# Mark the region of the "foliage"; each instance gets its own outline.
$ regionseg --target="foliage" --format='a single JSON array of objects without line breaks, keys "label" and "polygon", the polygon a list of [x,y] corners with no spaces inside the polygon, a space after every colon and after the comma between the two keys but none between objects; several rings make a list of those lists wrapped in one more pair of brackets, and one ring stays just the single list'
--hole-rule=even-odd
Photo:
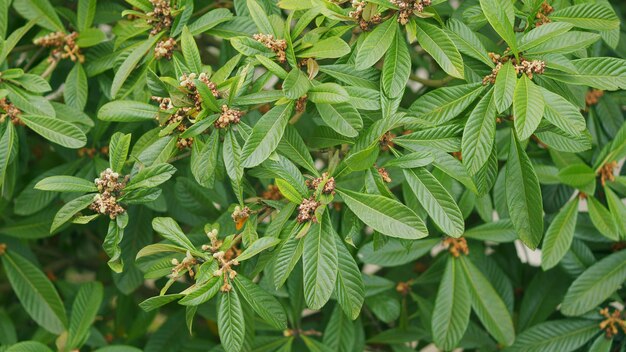
[{"label": "foliage", "polygon": [[626,318],[622,311],[626,277],[626,136],[626,28],[621,20],[626,8],[621,1],[593,0],[213,0],[0,0],[0,351],[362,351],[410,351],[433,344],[441,350],[572,351],[620,351],[625,349]]}]

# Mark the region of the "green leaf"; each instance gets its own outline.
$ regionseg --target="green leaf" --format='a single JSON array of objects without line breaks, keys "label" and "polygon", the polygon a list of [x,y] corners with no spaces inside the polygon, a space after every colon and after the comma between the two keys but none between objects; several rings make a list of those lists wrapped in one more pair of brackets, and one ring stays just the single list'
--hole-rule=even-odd
[{"label": "green leaf", "polygon": [[50,352],[54,351],[44,344],[40,342],[36,341],[24,341],[8,346],[9,347],[3,351],[7,352]]},{"label": "green leaf", "polygon": [[330,350],[338,352],[350,352],[354,350],[356,330],[356,326],[342,311],[338,305],[333,310],[332,314],[323,334],[323,342]]},{"label": "green leaf", "polygon": [[149,50],[151,49],[160,38],[160,35],[155,35],[142,42],[133,49],[120,66],[116,72],[111,85],[111,98],[115,98],[125,82],[142,59],[144,59]]},{"label": "green leaf", "polygon": [[50,176],[38,182],[34,188],[45,191],[66,192],[96,192],[97,188],[94,183],[77,177],[71,176]]},{"label": "green leaf", "polygon": [[274,280],[274,284],[277,289],[282,287],[302,255],[304,246],[304,240],[294,237],[290,237],[283,245],[275,258],[273,268]]},{"label": "green leaf", "polygon": [[354,259],[338,235],[334,235],[336,242],[338,257],[338,262],[337,279],[335,288],[335,292],[338,302],[346,316],[353,320],[359,316],[364,301],[365,291],[363,280],[358,266]]},{"label": "green leaf", "polygon": [[331,220],[326,213],[321,220],[321,223],[313,223],[304,240],[303,267],[304,296],[307,306],[312,309],[319,309],[324,306],[329,299],[334,289],[337,280],[338,262],[338,257],[335,237],[337,236],[332,226]]},{"label": "green leaf", "polygon": [[97,0],[79,0],[77,7],[77,16],[78,31],[81,33],[87,29],[92,26],[95,17],[96,11]]},{"label": "green leaf", "polygon": [[145,312],[149,312],[174,301],[184,296],[183,294],[167,294],[165,295],[155,296],[147,299],[139,303],[139,307],[141,307]]},{"label": "green leaf", "polygon": [[315,43],[310,47],[305,49],[302,51],[297,53],[297,57],[309,58],[313,57],[317,59],[338,58],[350,53],[350,46],[344,41],[339,37],[331,37],[320,40]]},{"label": "green leaf", "polygon": [[428,214],[437,226],[446,234],[453,237],[460,237],[464,231],[464,218],[458,206],[450,194],[432,174],[424,168],[417,168],[403,171],[406,181]]},{"label": "green leaf", "polygon": [[292,69],[287,75],[283,83],[282,89],[285,95],[288,99],[295,100],[305,95],[311,86],[311,84],[307,76],[299,69]]},{"label": "green leaf", "polygon": [[256,25],[260,33],[276,35],[268,17],[263,8],[256,0],[247,0],[246,2],[249,12],[250,16]]},{"label": "green leaf", "polygon": [[[619,241],[619,232],[617,224],[609,210],[593,196],[588,196],[587,201],[589,215],[593,224],[600,233],[613,241]],[[624,219],[619,220],[624,222]]]},{"label": "green leaf", "polygon": [[277,147],[282,137],[292,112],[293,103],[276,106],[262,116],[260,120],[255,125],[250,135],[242,149],[242,166],[250,168],[258,165],[265,161]]},{"label": "green leaf", "polygon": [[567,32],[574,27],[572,24],[560,22],[553,22],[549,23],[546,23],[531,30],[522,36],[519,42],[519,50],[524,51],[530,49],[547,41],[559,35]]},{"label": "green leaf", "polygon": [[388,97],[394,98],[402,95],[411,72],[411,57],[404,38],[400,33],[396,33],[391,46],[385,55],[384,63],[380,82],[383,90]]},{"label": "green leaf", "polygon": [[554,12],[549,16],[551,20],[556,21],[568,22],[579,28],[594,30],[611,30],[619,28],[620,20],[610,6],[606,6],[598,3],[586,3],[570,6],[566,6]]},{"label": "green leaf", "polygon": [[234,280],[238,292],[248,303],[257,314],[264,320],[274,327],[283,330],[287,328],[287,318],[284,310],[278,300],[247,278],[242,275],[237,275]]},{"label": "green leaf", "polygon": [[441,29],[424,21],[416,21],[416,30],[417,40],[424,50],[430,54],[443,70],[451,76],[462,79],[464,78],[464,67],[462,58],[455,45],[445,32]]},{"label": "green leaf", "polygon": [[595,192],[596,180],[596,175],[593,169],[585,164],[577,163],[565,167],[559,171],[558,178],[562,183],[578,189],[587,194],[592,194]]},{"label": "green leaf", "polygon": [[515,339],[515,333],[511,317],[507,308],[502,299],[487,279],[468,258],[462,256],[459,259],[467,283],[470,291],[472,308],[488,332],[501,344],[505,346],[511,345]]},{"label": "green leaf", "polygon": [[220,277],[212,277],[206,282],[202,284],[194,290],[188,294],[177,303],[187,306],[198,306],[206,302],[215,296],[219,291],[223,283],[222,278]]},{"label": "green leaf", "polygon": [[407,114],[427,121],[435,125],[439,125],[456,117],[462,112],[482,93],[485,88],[482,84],[478,83],[469,84],[440,88],[432,91],[418,98],[411,106]]},{"label": "green leaf", "polygon": [[618,196],[608,187],[604,187],[604,191],[606,195],[607,204],[611,214],[614,220],[621,235],[620,238],[626,237],[626,222],[622,220],[626,218],[626,206]]},{"label": "green leaf", "polygon": [[237,257],[237,261],[243,261],[251,258],[263,251],[267,249],[271,248],[275,246],[282,241],[278,238],[272,237],[262,237],[255,241],[239,255]]},{"label": "green leaf", "polygon": [[157,106],[141,102],[120,100],[121,101],[112,101],[105,104],[98,110],[98,119],[105,121],[116,122],[133,122],[154,121],[160,109]]},{"label": "green leaf", "polygon": [[510,147],[506,167],[506,195],[508,211],[514,226],[522,242],[531,249],[537,248],[543,234],[543,206],[540,187],[538,180],[528,156],[513,133],[511,133]]},{"label": "green leaf", "polygon": [[546,76],[566,83],[588,86],[603,90],[611,90],[626,89],[626,60],[618,58],[604,57],[595,57],[591,58],[586,58],[569,61],[575,68],[578,73],[574,75],[568,73],[564,73],[551,71],[546,72]]},{"label": "green leaf", "polygon": [[64,306],[55,288],[41,270],[25,258],[8,248],[6,252],[0,256],[9,282],[24,309],[35,322],[48,331],[55,334],[60,334],[67,328],[67,319]]},{"label": "green leaf", "polygon": [[387,236],[408,239],[419,239],[427,236],[428,232],[424,223],[412,210],[401,203],[395,200],[379,195],[367,194],[341,189],[336,190],[353,213],[367,225]]},{"label": "green leaf", "polygon": [[36,20],[38,25],[52,31],[58,31],[65,32],[65,29],[54,8],[48,0],[15,0],[13,3],[14,8],[20,15],[29,20]]},{"label": "green leaf", "polygon": [[578,51],[586,48],[600,39],[600,34],[577,31],[571,31],[556,36],[553,38],[528,50],[527,53],[530,56],[550,54],[551,53],[566,54]]},{"label": "green leaf", "polygon": [[376,26],[365,38],[362,43],[358,48],[357,54],[355,60],[355,65],[357,70],[363,70],[371,67],[382,58],[392,44],[398,26],[396,16],[393,17]]},{"label": "green leaf", "polygon": [[508,1],[490,0],[480,0],[480,6],[488,22],[499,35],[503,38],[514,53],[518,53],[516,37],[514,30],[515,9],[512,3]]},{"label": "green leaf", "polygon": [[181,40],[181,46],[186,65],[191,71],[191,72],[199,74],[203,72],[200,54],[194,38],[187,26],[184,26],[182,31]]},{"label": "green leaf", "polygon": [[54,218],[50,229],[50,233],[54,233],[57,229],[68,221],[75,216],[78,212],[82,210],[92,203],[94,198],[94,194],[87,194],[76,198],[66,203],[56,214]]},{"label": "green leaf", "polygon": [[560,95],[552,92],[542,87],[540,87],[541,92],[546,103],[545,105],[544,114],[545,119],[556,126],[563,131],[573,136],[579,136],[586,128],[586,122],[579,109]]},{"label": "green leaf", "polygon": [[117,217],[115,221],[110,221],[106,235],[102,245],[104,251],[109,256],[109,260],[107,263],[112,271],[116,273],[121,273],[123,269],[123,264],[121,254],[121,249],[120,244],[124,235],[124,227],[126,226],[128,219],[127,213],[124,213]]},{"label": "green leaf", "polygon": [[616,290],[620,288],[626,280],[626,251],[619,251],[608,256],[597,262],[582,273],[569,288],[563,301],[561,308],[561,312],[567,316],[578,316],[594,309],[613,294]]},{"label": "green leaf", "polygon": [[194,142],[192,149],[191,160],[191,171],[196,181],[201,185],[208,188],[213,188],[215,180],[219,154],[219,133],[213,132],[205,144],[200,147],[199,142]]},{"label": "green leaf", "polygon": [[459,51],[469,56],[481,61],[490,67],[494,66],[493,61],[489,58],[487,50],[475,32],[462,21],[454,18],[450,18],[447,23],[446,33],[455,44]]},{"label": "green leaf", "polygon": [[65,88],[63,94],[65,102],[68,105],[79,110],[84,110],[86,103],[87,103],[88,93],[87,77],[82,65],[80,63],[76,63],[68,75],[65,82]]},{"label": "green leaf", "polygon": [[498,221],[487,223],[473,227],[464,233],[464,237],[483,241],[498,242],[511,242],[518,238],[512,223],[509,219],[504,219]]},{"label": "green leaf", "polygon": [[350,103],[341,103],[333,105],[329,104],[317,103],[319,104],[315,104],[316,108],[322,119],[327,125],[340,134],[353,138],[358,136],[359,132],[363,127],[363,123],[359,113]]},{"label": "green leaf", "polygon": [[458,259],[449,255],[447,262],[436,297],[432,318],[432,323],[433,339],[436,345],[444,350],[452,350],[456,347],[463,336],[468,325],[471,309],[471,302],[470,291]]},{"label": "green leaf", "polygon": [[497,74],[494,89],[494,99],[497,110],[498,113],[502,113],[511,106],[514,98],[514,93],[517,80],[517,74],[511,62],[512,61],[507,61],[500,69]]},{"label": "green leaf", "polygon": [[348,102],[350,98],[345,88],[337,84],[333,83],[322,83],[311,87],[307,95],[309,100],[317,104],[323,104],[321,103],[331,104],[335,104]]},{"label": "green leaf", "polygon": [[494,94],[497,92],[497,82],[496,89],[488,92],[479,102],[470,114],[465,126],[462,139],[461,146],[463,158],[463,162],[470,175],[475,175],[485,164],[488,160],[493,149],[496,132],[496,102],[498,101]]},{"label": "green leaf", "polygon": [[545,102],[540,88],[533,83],[524,73],[518,80],[514,92],[513,104],[515,131],[522,141],[530,137],[538,127],[544,112]]},{"label": "green leaf", "polygon": [[418,241],[411,241],[408,244],[400,240],[390,239],[380,248],[376,248],[374,242],[369,242],[359,248],[358,256],[360,261],[367,264],[373,264],[385,267],[391,267],[403,265],[414,261],[430,252],[433,247],[441,242],[440,239],[425,239]]},{"label": "green leaf", "polygon": [[65,147],[74,149],[82,147],[86,144],[87,138],[82,130],[70,123],[53,117],[34,115],[21,115],[20,118],[30,129],[47,139],[55,143]]},{"label": "green leaf", "polygon": [[170,164],[164,163],[154,164],[144,168],[131,178],[129,182],[125,187],[125,191],[129,191],[134,189],[155,187],[165,182],[170,179],[172,175],[176,172],[176,168]]},{"label": "green leaf", "polygon": [[288,200],[293,203],[298,204],[302,203],[303,196],[296,188],[287,181],[282,179],[275,179],[275,183],[279,190],[282,195]]},{"label": "green leaf", "polygon": [[570,248],[574,234],[578,212],[578,196],[571,200],[561,209],[552,222],[546,232],[542,248],[542,260],[541,265],[543,270],[547,270],[557,265]]},{"label": "green leaf", "polygon": [[220,340],[224,349],[228,352],[239,352],[244,341],[245,329],[244,316],[240,300],[235,290],[231,290],[231,291],[220,294],[217,316],[217,322]]},{"label": "green leaf", "polygon": [[392,159],[384,164],[385,167],[398,167],[404,169],[409,169],[421,167],[426,166],[430,164],[435,160],[431,153],[427,152],[413,152],[394,159]]},{"label": "green leaf", "polygon": [[131,134],[124,134],[119,132],[115,132],[111,137],[109,145],[109,163],[112,170],[116,172],[121,173],[127,159],[128,153],[130,149],[130,145],[132,136]]},{"label": "green leaf", "polygon": [[67,346],[71,349],[79,349],[86,341],[89,336],[91,327],[95,319],[101,304],[103,297],[103,288],[101,283],[95,282],[82,284],[72,306],[69,329]]},{"label": "green leaf", "polygon": [[154,230],[158,233],[164,238],[170,241],[191,251],[195,251],[195,248],[189,239],[184,233],[178,224],[172,218],[166,217],[157,217],[152,220],[152,226]]},{"label": "green leaf", "polygon": [[573,319],[569,320],[558,320],[545,322],[534,326],[520,334],[513,345],[509,350],[517,352],[552,352],[575,351],[584,345],[594,336],[598,333],[598,322],[591,320],[582,320]]}]

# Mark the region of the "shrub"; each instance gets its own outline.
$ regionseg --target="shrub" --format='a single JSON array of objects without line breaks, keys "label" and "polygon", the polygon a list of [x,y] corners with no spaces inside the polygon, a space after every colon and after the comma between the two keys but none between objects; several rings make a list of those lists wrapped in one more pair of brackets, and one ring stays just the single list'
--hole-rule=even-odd
[{"label": "shrub", "polygon": [[259,351],[409,351],[433,344],[441,350],[574,351],[617,351],[625,348],[626,318],[622,311],[626,276],[626,172],[621,166],[626,155],[626,59],[626,41],[617,11],[626,9],[621,1],[565,0],[362,0],[130,0],[122,1],[0,0],[0,303],[0,351]]}]

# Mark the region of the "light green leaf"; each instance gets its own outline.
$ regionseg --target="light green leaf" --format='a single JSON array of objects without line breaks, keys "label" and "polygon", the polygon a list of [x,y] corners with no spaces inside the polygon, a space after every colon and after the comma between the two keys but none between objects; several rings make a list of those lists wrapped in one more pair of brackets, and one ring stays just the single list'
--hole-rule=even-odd
[{"label": "light green leaf", "polygon": [[135,175],[131,177],[130,182],[125,186],[125,191],[129,191],[134,189],[155,187],[165,182],[170,179],[172,175],[176,172],[176,168],[170,164],[164,163],[154,164],[144,168]]},{"label": "light green leaf", "polygon": [[514,93],[517,80],[517,74],[511,62],[512,61],[507,61],[500,69],[497,74],[494,89],[494,99],[497,110],[498,113],[502,113],[511,106],[514,98]]},{"label": "light green leaf", "polygon": [[116,72],[111,85],[111,89],[110,93],[112,98],[115,98],[122,87],[124,83],[135,69],[139,62],[144,59],[147,53],[154,45],[161,36],[160,35],[156,35],[150,37],[135,47],[126,58]]},{"label": "light green leaf", "polygon": [[220,340],[224,349],[228,352],[239,352],[244,341],[245,332],[244,315],[238,295],[235,290],[230,290],[232,291],[220,294],[220,297],[218,309],[218,317],[217,321]]},{"label": "light green leaf", "polygon": [[502,299],[487,279],[467,257],[462,256],[459,259],[467,283],[470,291],[472,308],[488,332],[501,344],[505,346],[511,345],[515,339],[515,332],[510,314]]},{"label": "light green leaf", "polygon": [[552,222],[546,232],[542,248],[542,260],[541,265],[543,270],[547,270],[557,265],[570,248],[574,234],[578,212],[578,197],[573,198],[561,209]]},{"label": "light green leaf", "polygon": [[387,52],[386,52],[380,81],[383,90],[388,97],[394,98],[402,95],[411,72],[411,63],[412,65],[410,54],[406,44],[404,36],[397,32],[393,40],[392,44]]},{"label": "light green leaf", "polygon": [[[608,209],[593,196],[589,195],[587,201],[589,215],[593,224],[600,233],[613,241],[619,241],[619,231],[616,223],[612,215]],[[624,219],[619,220],[624,222]]]},{"label": "light green leaf", "polygon": [[433,310],[432,323],[433,339],[436,345],[444,350],[452,350],[456,347],[463,336],[468,325],[471,309],[471,302],[470,291],[458,259],[448,256],[446,267],[440,282]]},{"label": "light green leaf", "polygon": [[181,46],[186,65],[193,73],[199,74],[203,72],[200,54],[194,38],[187,26],[185,26],[182,31],[181,40]]},{"label": "light green leaf", "polygon": [[131,140],[132,136],[131,134],[124,134],[119,132],[115,132],[111,137],[109,145],[109,163],[112,170],[116,172],[121,173],[126,161],[130,147]]},{"label": "light green leaf", "polygon": [[256,25],[260,33],[276,35],[268,17],[263,8],[256,0],[247,0],[246,2],[249,13],[250,16]]},{"label": "light green leaf", "polygon": [[513,133],[511,133],[510,147],[506,167],[506,194],[508,211],[519,237],[525,245],[532,249],[537,248],[543,234],[543,206],[540,187],[538,180],[531,163],[526,153]]},{"label": "light green leaf", "polygon": [[514,53],[518,53],[516,37],[514,30],[515,9],[513,5],[510,1],[490,0],[480,0],[480,6],[488,22],[493,28],[506,42]]},{"label": "light green leaf", "polygon": [[14,8],[20,15],[29,20],[36,20],[38,25],[52,31],[58,31],[65,32],[65,29],[54,8],[48,0],[15,0],[13,3]]},{"label": "light green leaf", "polygon": [[424,50],[430,54],[443,70],[451,76],[464,79],[464,67],[462,58],[455,45],[445,32],[441,29],[424,21],[416,21],[417,26],[416,29],[417,40]]},{"label": "light green leaf", "polygon": [[27,115],[25,114],[20,116],[20,119],[31,129],[45,138],[55,143],[65,147],[74,149],[82,147],[86,144],[87,138],[84,132],[73,124],[53,117],[34,115]]},{"label": "light green leaf", "polygon": [[467,169],[470,176],[476,174],[488,160],[493,149],[496,132],[496,101],[495,92],[497,92],[497,85],[495,90],[491,90],[483,97],[472,111],[465,125],[461,144],[463,159],[463,163]]},{"label": "light green leaf", "polygon": [[344,41],[339,37],[329,37],[321,40],[317,42],[310,47],[305,49],[302,51],[297,53],[297,56],[305,58],[313,57],[317,59],[338,58],[350,53],[350,46]]},{"label": "light green leaf", "polygon": [[154,121],[160,109],[157,106],[141,102],[120,100],[121,101],[112,101],[105,104],[98,110],[98,119],[105,121],[118,122],[133,122]]},{"label": "light green leaf", "polygon": [[515,130],[520,139],[524,140],[530,137],[538,127],[544,112],[545,102],[540,88],[533,83],[524,73],[518,80],[515,88],[513,102],[514,120]]},{"label": "light green leaf", "polygon": [[549,18],[554,21],[559,21],[571,23],[576,27],[593,30],[611,30],[619,28],[620,23],[619,19],[611,7],[598,3],[585,3],[571,6],[566,6],[550,14]]},{"label": "light green leaf", "polygon": [[184,233],[178,224],[172,218],[166,217],[157,217],[152,220],[152,226],[154,230],[158,233],[164,238],[174,243],[187,249],[188,250],[195,251],[195,248],[189,239]]},{"label": "light green leaf", "polygon": [[567,32],[574,27],[572,24],[561,22],[553,22],[549,23],[546,23],[531,30],[522,36],[519,43],[520,45],[518,50],[523,51],[530,49],[547,41],[559,35]]},{"label": "light green leaf", "polygon": [[28,260],[17,253],[8,248],[4,254],[0,257],[8,280],[13,290],[20,301],[24,309],[35,322],[48,331],[55,334],[60,334],[67,328],[67,320],[65,309],[57,291],[42,271]]},{"label": "light green leaf", "polygon": [[60,176],[51,176],[44,179],[40,181],[35,185],[35,189],[46,191],[65,192],[96,192],[97,188],[94,183],[81,178],[76,177],[72,176]]},{"label": "light green leaf", "polygon": [[277,147],[281,139],[292,112],[293,103],[289,104],[276,106],[262,116],[260,120],[255,125],[250,135],[242,149],[242,153],[241,158],[243,167],[254,167],[264,162]]},{"label": "light green leaf", "polygon": [[321,223],[314,223],[304,239],[303,268],[304,296],[307,306],[312,309],[319,309],[324,306],[329,299],[334,289],[337,280],[338,262],[338,257],[335,237],[337,236],[332,226],[330,218],[327,214],[322,217]]},{"label": "light green leaf", "polygon": [[568,73],[562,73],[558,71],[552,71],[546,72],[546,76],[563,82],[578,85],[582,85],[604,90],[611,90],[626,89],[626,60],[618,58],[606,57],[593,57],[574,60],[570,61],[578,73],[573,75]]},{"label": "light green leaf", "polygon": [[274,237],[262,237],[255,241],[239,255],[237,257],[237,261],[243,261],[251,258],[265,250],[273,247],[282,241],[278,238]]},{"label": "light green leaf", "polygon": [[544,118],[565,132],[573,136],[579,136],[586,128],[586,122],[579,109],[560,95],[552,92],[542,87],[540,87],[541,92],[545,101]]},{"label": "light green leaf", "polygon": [[355,60],[355,65],[357,70],[363,70],[373,66],[377,62],[381,59],[391,45],[398,28],[396,16],[393,16],[375,27],[365,38],[360,46],[359,46]]},{"label": "light green leaf", "polygon": [[95,17],[96,11],[97,0],[79,0],[77,7],[77,16],[78,31],[82,33],[85,30],[92,26]]},{"label": "light green leaf", "polygon": [[348,207],[354,212],[357,217],[367,225],[387,236],[408,239],[419,239],[427,236],[428,232],[423,220],[418,217],[412,210],[401,203],[395,200],[379,195],[366,194],[342,189],[336,189]]},{"label": "light green leaf", "polygon": [[437,226],[446,234],[453,237],[460,237],[464,231],[464,218],[458,206],[450,194],[432,174],[424,168],[416,168],[414,169],[404,169],[403,171],[406,181],[428,214]]},{"label": "light green leaf", "polygon": [[430,252],[433,247],[441,242],[440,239],[425,239],[418,241],[412,241],[408,244],[396,239],[390,239],[380,248],[374,248],[374,242],[369,242],[361,247],[358,253],[358,257],[361,262],[368,264],[373,264],[385,267],[392,267],[402,265],[414,261]]},{"label": "light green leaf", "polygon": [[340,103],[335,105],[319,103],[315,105],[323,121],[330,127],[337,132],[351,138],[357,137],[363,126],[363,122],[359,113],[353,106],[348,103]]},{"label": "light green leaf", "polygon": [[85,106],[87,102],[88,94],[87,76],[81,63],[76,63],[68,75],[65,82],[65,88],[63,94],[65,102],[68,105],[79,110],[84,110]]},{"label": "light green leaf", "polygon": [[296,68],[291,70],[287,75],[283,83],[282,89],[286,98],[294,100],[304,96],[311,86],[311,84],[308,78],[301,70]]},{"label": "light green leaf", "polygon": [[469,84],[440,88],[432,91],[418,98],[410,107],[407,115],[416,117],[427,121],[435,125],[439,125],[456,117],[463,111],[482,93],[485,88],[482,84],[478,83]]},{"label": "light green leaf", "polygon": [[569,288],[563,301],[561,308],[561,312],[567,316],[578,316],[597,308],[602,302],[610,297],[617,289],[621,287],[626,279],[626,251],[619,251],[608,256],[597,262],[582,273]]}]

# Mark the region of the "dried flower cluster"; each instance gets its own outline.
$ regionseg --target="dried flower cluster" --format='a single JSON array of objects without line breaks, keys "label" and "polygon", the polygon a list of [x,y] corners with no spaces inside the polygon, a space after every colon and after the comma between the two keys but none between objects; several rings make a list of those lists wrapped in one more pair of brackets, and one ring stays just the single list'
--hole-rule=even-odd
[{"label": "dried flower cluster", "polygon": [[13,124],[17,126],[20,125],[24,125],[24,123],[20,120],[21,110],[16,107],[13,103],[9,102],[7,98],[1,98],[0,101],[0,116],[0,123],[2,123],[6,120],[7,116]]},{"label": "dried flower cluster", "polygon": [[175,266],[172,270],[172,278],[179,278],[182,272],[188,271],[190,276],[193,277],[195,276],[195,271],[194,273],[193,267],[198,263],[195,257],[192,256],[188,249],[185,256],[181,262],[180,262],[175,258],[172,259],[171,264]]},{"label": "dried flower cluster", "polygon": [[612,161],[603,165],[598,172],[602,186],[606,186],[605,185],[607,181],[614,181],[615,179],[615,170],[618,166],[618,163],[616,161]]},{"label": "dried flower cluster", "polygon": [[366,31],[370,30],[374,25],[379,24],[382,20],[382,19],[379,13],[372,15],[364,11],[368,3],[365,1],[356,0],[352,0],[352,7],[355,9],[349,13],[349,16],[355,20],[358,24],[362,31]]},{"label": "dried flower cluster", "polygon": [[268,200],[279,200],[283,199],[283,195],[282,194],[277,186],[272,184],[268,186],[266,190],[262,193],[262,198]]},{"label": "dried flower cluster", "polygon": [[251,213],[251,209],[246,206],[245,205],[242,209],[240,206],[236,206],[232,214],[231,213],[231,217],[235,223],[237,231],[238,230],[240,230],[248,219]]},{"label": "dried flower cluster", "polygon": [[308,188],[312,190],[317,190],[321,183],[323,186],[321,192],[324,194],[330,194],[335,195],[335,189],[336,185],[334,177],[329,177],[329,174],[326,172],[324,172],[321,177],[315,178],[311,180],[307,180],[305,181]]},{"label": "dried flower cluster", "polygon": [[460,238],[447,237],[443,239],[443,243],[444,247],[448,249],[452,256],[458,257],[462,254],[467,256],[469,254],[469,250],[466,239],[462,237]]},{"label": "dried flower cluster", "polygon": [[384,182],[388,183],[392,182],[392,181],[387,170],[385,168],[381,167],[376,169]]},{"label": "dried flower cluster", "polygon": [[150,33],[152,35],[158,34],[160,32],[165,29],[170,28],[173,22],[172,11],[169,0],[149,0],[153,7],[153,11],[147,13],[148,18],[147,23],[152,26]]},{"label": "dried flower cluster", "polygon": [[383,134],[379,140],[379,144],[382,151],[387,151],[394,146],[393,140],[396,136],[396,135],[389,131],[384,134]]},{"label": "dried flower cluster", "polygon": [[296,219],[297,223],[303,223],[309,221],[317,222],[315,215],[316,210],[321,204],[320,202],[316,201],[314,196],[311,197],[303,199],[301,203],[298,207],[298,215]]},{"label": "dried flower cluster", "polygon": [[154,51],[154,57],[158,60],[162,58],[165,58],[169,60],[172,58],[175,47],[177,43],[174,38],[169,38],[159,41],[156,45]]},{"label": "dried flower cluster", "polygon": [[54,61],[58,60],[59,58],[64,59],[68,58],[74,62],[84,63],[85,58],[82,54],[76,42],[79,34],[75,32],[68,34],[61,32],[53,32],[34,40],[34,44],[40,46],[47,48],[53,48],[49,60]]},{"label": "dried flower cluster", "polygon": [[391,3],[399,8],[398,22],[399,22],[403,25],[407,24],[411,15],[415,12],[422,13],[425,7],[431,5],[431,0],[390,0]]},{"label": "dried flower cluster", "polygon": [[511,61],[516,72],[516,74],[524,73],[532,80],[534,74],[543,74],[546,66],[544,61],[540,60],[527,60],[520,56],[519,61],[514,57],[508,56],[503,56],[493,53],[489,53],[489,56],[496,65],[492,70],[491,74],[488,75],[483,78],[483,85],[494,84],[498,73],[502,67],[506,62]]},{"label": "dried flower cluster", "polygon": [[601,330],[604,330],[607,338],[611,338],[617,334],[618,334],[620,328],[626,334],[626,321],[622,317],[622,311],[617,309],[610,313],[608,308],[602,308],[599,313],[607,319],[600,322],[599,326]]},{"label": "dried flower cluster", "polygon": [[536,28],[544,24],[552,22],[551,21],[547,16],[554,11],[553,7],[550,5],[545,1],[544,1],[536,15],[536,17],[538,20],[535,24]]},{"label": "dried flower cluster", "polygon": [[279,62],[283,64],[286,60],[286,54],[285,50],[287,49],[287,42],[283,39],[275,39],[273,35],[260,33],[253,35],[253,39],[259,42],[269,49],[273,51],[276,55]]},{"label": "dried flower cluster", "polygon": [[594,89],[590,89],[592,90],[588,91],[585,97],[585,102],[587,107],[592,106],[597,104],[600,99],[604,94],[604,90]]},{"label": "dried flower cluster", "polygon": [[90,209],[98,213],[108,215],[111,219],[115,219],[120,214],[126,210],[120,206],[117,201],[121,194],[128,180],[128,175],[121,180],[120,179],[120,175],[109,168],[100,173],[100,177],[94,180],[96,186],[100,194],[95,195],[92,204],[90,205]]},{"label": "dried flower cluster", "polygon": [[305,111],[306,109],[307,100],[307,96],[305,93],[305,95],[297,99],[297,100],[295,104],[295,109],[297,113],[301,113]]},{"label": "dried flower cluster", "polygon": [[232,124],[238,124],[243,116],[243,112],[236,109],[231,109],[226,105],[222,105],[222,113],[214,123],[214,127],[220,129],[228,128],[227,127]]}]

